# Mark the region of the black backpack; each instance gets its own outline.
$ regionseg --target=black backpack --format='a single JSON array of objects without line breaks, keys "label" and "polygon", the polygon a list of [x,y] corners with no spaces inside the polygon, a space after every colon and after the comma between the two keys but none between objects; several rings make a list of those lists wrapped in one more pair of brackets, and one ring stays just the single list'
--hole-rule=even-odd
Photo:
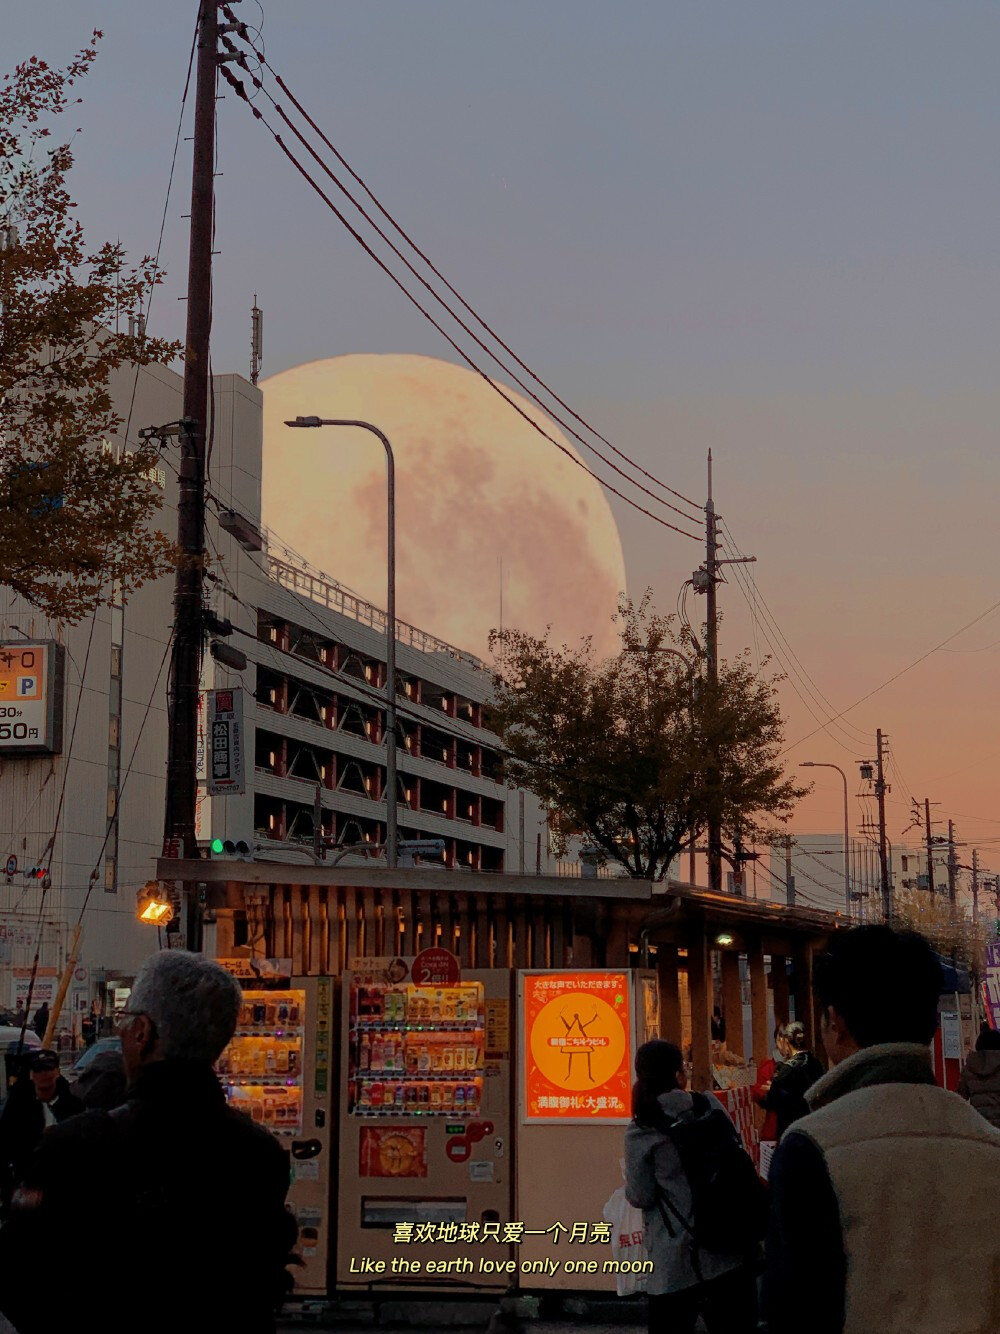
[{"label": "black backpack", "polygon": [[[664,1120],[662,1127],[677,1151],[692,1193],[693,1213],[690,1222],[681,1215],[661,1191],[661,1201],[692,1239],[696,1247],[725,1255],[751,1255],[766,1233],[769,1196],[736,1130],[721,1106],[703,1094],[692,1094],[693,1109],[672,1120]],[[661,1205],[661,1212],[671,1236],[676,1233]]]}]

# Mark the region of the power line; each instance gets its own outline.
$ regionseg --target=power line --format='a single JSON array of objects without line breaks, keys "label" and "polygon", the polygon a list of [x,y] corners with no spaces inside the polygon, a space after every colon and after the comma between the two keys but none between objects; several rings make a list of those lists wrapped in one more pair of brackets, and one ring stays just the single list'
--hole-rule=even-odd
[{"label": "power line", "polygon": [[[836,707],[828,700],[804,667],[778,623],[755,581],[751,589],[749,577],[738,563],[732,568],[755,621],[757,616],[757,601],[763,608],[767,619],[760,627],[778,660],[785,666],[794,689],[794,678],[797,677],[820,711],[819,715],[803,700],[808,710],[818,722],[823,715],[830,721]],[[843,748],[853,751],[863,740],[867,742],[865,734],[852,723],[836,723],[837,728],[851,743]],[[726,544],[732,556],[741,557],[742,553],[724,520],[719,520],[726,534]],[[769,624],[778,640],[787,650],[789,662],[766,632]],[[796,691],[802,700],[801,692]]]},{"label": "power line", "polygon": [[[191,45],[171,161],[153,268],[158,269],[166,223],[183,122],[197,42],[198,25],[196,21]],[[136,364],[129,409],[125,427],[124,439],[127,443],[136,397],[140,366]],[[150,283],[144,319],[148,323],[155,284]]]},{"label": "power line", "polygon": [[[999,600],[934,646],[861,697],[838,714],[837,719],[841,718],[892,684],[960,635],[1000,608]],[[786,754],[816,734],[823,727],[818,727],[785,749],[781,754]]]},{"label": "power line", "polygon": [[[853,756],[857,747],[849,733],[843,732],[852,744],[848,744],[833,732],[817,712],[810,700],[799,687],[794,670],[788,667],[778,646],[770,633],[766,622],[760,621],[760,631],[777,662],[787,669],[787,679],[790,685],[812,718],[820,723],[818,730],[825,730],[832,741]],[[752,608],[752,602],[743,581],[739,565],[734,565],[737,585]],[[734,556],[738,553],[724,541],[722,549]]]},{"label": "power line", "polygon": [[[501,397],[534,430],[602,486],[634,509],[664,527],[681,535],[700,542],[701,536],[678,527],[650,511],[594,472],[582,459],[548,432],[467,354],[384,261],[380,258],[288,147],[257,106],[251,104],[241,82],[233,76],[226,66],[221,66],[222,73],[233,89],[247,104],[252,114],[263,124],[286,157],[333,213],[353,238],[410,302],[441,335],[463,361]],[[633,485],[640,485],[606,460],[611,468]]]},{"label": "power line", "polygon": [[[556,402],[581,425],[639,473],[668,493],[700,512],[704,508],[649,472],[628,455],[619,449],[565,402],[531,367],[527,365],[457,290],[386,208],[367,184],[325,134],[264,55],[245,34],[241,34],[262,69],[266,68],[300,114],[338,161],[365,193],[388,223],[473,318],[515,362],[526,373]],[[259,79],[241,62],[248,75],[268,99],[311,154],[361,214],[443,306],[458,320],[454,313],[423,278],[410,265],[357,201],[308,145]],[[521,385],[547,412],[551,411],[536,398],[532,392]],[[234,18],[229,7],[224,5],[224,10],[229,18]],[[237,50],[232,43],[224,39],[230,50]],[[479,343],[489,355],[494,356],[484,344]],[[590,448],[586,441],[580,441]]]}]

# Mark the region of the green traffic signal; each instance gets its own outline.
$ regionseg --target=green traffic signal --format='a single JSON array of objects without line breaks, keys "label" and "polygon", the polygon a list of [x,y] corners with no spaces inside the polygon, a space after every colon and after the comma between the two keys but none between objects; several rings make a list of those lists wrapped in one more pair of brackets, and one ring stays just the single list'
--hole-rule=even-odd
[{"label": "green traffic signal", "polygon": [[223,853],[224,849],[224,843],[222,839],[218,838],[214,838],[211,843],[211,851],[213,855],[217,855]]}]

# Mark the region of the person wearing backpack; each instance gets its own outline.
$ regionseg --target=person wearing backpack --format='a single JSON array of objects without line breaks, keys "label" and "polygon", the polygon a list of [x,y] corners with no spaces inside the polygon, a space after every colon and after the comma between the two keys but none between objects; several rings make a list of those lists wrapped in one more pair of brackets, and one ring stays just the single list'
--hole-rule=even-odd
[{"label": "person wearing backpack", "polygon": [[674,1044],[658,1039],[646,1043],[637,1051],[632,1122],[625,1133],[626,1198],[644,1214],[646,1247],[654,1268],[647,1285],[650,1334],[691,1334],[701,1314],[710,1334],[751,1334],[757,1323],[756,1285],[751,1261],[766,1225],[766,1194],[724,1106],[712,1095],[688,1093],[682,1053]]}]

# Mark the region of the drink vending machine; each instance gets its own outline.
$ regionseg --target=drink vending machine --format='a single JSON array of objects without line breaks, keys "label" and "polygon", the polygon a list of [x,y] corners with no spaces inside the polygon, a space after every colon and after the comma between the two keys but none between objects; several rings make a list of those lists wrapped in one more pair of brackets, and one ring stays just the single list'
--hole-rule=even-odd
[{"label": "drink vending machine", "polygon": [[216,1065],[228,1102],[277,1136],[290,1153],[292,1178],[287,1199],[299,1225],[298,1253],[304,1264],[293,1271],[296,1291],[304,1295],[324,1294],[328,1287],[327,1263],[331,1223],[331,1184],[334,1177],[334,1153],[331,1145],[336,1089],[332,1043],[336,994],[330,977],[294,978],[268,983],[250,971],[248,961],[222,959],[217,961],[240,977],[244,990],[237,1031]]},{"label": "drink vending machine", "polygon": [[[342,1286],[413,1282],[413,1261],[420,1263],[419,1286],[471,1285],[473,1278],[438,1268],[443,1255],[470,1255],[469,1246],[445,1248],[433,1243],[435,1238],[457,1240],[461,1225],[505,1224],[512,1217],[512,1167],[510,1106],[511,1055],[510,1046],[511,974],[505,970],[458,973],[455,959],[450,973],[428,981],[415,981],[410,959],[361,961],[344,979],[341,1038],[343,1052],[341,1105],[337,1282]],[[474,1274],[475,1286],[502,1286],[510,1280],[495,1271]],[[492,1240],[484,1252],[490,1260],[508,1259],[508,1248]],[[408,1239],[399,1245],[398,1225]]]}]

